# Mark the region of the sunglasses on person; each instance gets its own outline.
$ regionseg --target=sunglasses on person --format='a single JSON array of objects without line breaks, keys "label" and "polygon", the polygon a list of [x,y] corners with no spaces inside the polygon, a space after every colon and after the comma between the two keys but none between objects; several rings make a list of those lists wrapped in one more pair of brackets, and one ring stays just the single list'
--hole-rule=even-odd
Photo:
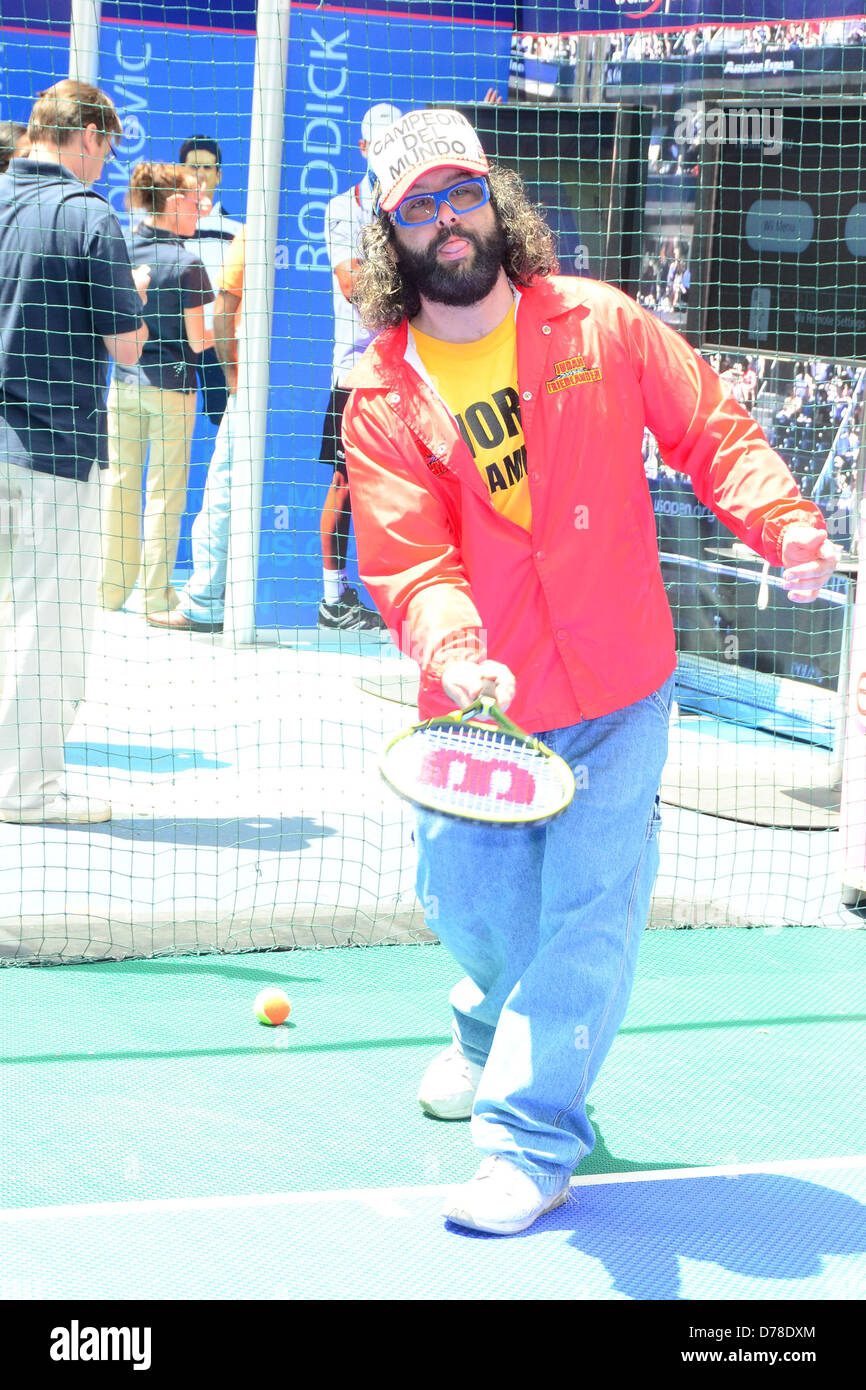
[{"label": "sunglasses on person", "polygon": [[459,182],[436,192],[410,195],[403,199],[390,214],[392,223],[407,227],[416,227],[434,222],[438,217],[441,204],[445,202],[456,215],[471,212],[486,204],[490,197],[489,185],[484,177]]}]

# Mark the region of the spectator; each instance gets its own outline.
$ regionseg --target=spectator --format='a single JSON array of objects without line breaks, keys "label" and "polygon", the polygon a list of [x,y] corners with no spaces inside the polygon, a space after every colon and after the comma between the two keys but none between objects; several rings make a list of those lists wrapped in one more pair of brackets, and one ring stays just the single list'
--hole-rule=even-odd
[{"label": "spectator", "polygon": [[[464,1227],[514,1234],[566,1200],[573,1167],[596,1141],[585,1100],[626,1009],[658,860],[658,783],[664,765],[676,653],[640,449],[644,423],[656,436],[668,464],[698,480],[702,499],[772,564],[782,563],[791,600],[814,599],[836,563],[820,512],[802,498],[788,469],[712,372],[678,335],[613,287],[558,275],[551,235],[510,170],[490,165],[475,133],[457,112],[438,109],[399,121],[372,150],[378,217],[366,232],[356,295],[368,328],[379,332],[351,376],[343,429],[361,571],[391,629],[421,666],[421,718],[470,704],[483,693],[511,706],[513,720],[550,741],[581,775],[573,804],[549,826],[499,829],[422,811],[416,817],[419,899],[436,905],[430,926],[467,973],[451,993],[454,1044],[429,1066],[418,1095],[423,1108],[438,1118],[468,1118],[483,1162],[474,1180],[447,1197],[444,1215]],[[604,468],[592,466],[603,440]]]},{"label": "spectator", "polygon": [[151,616],[150,625],[176,631],[219,632],[223,629],[225,591],[230,527],[231,478],[235,395],[237,388],[237,336],[243,293],[245,236],[242,230],[231,245],[220,272],[219,288],[214,308],[214,348],[224,371],[229,397],[208,471],[201,510],[191,529],[193,570],[184,588],[179,591],[176,609]]},{"label": "spectator", "polygon": [[856,431],[850,428],[841,432],[837,444],[838,451],[851,461],[855,458],[859,449],[859,439]]},{"label": "spectator", "polygon": [[775,417],[776,422],[781,425],[787,425],[797,418],[801,409],[801,396],[791,391],[780,408]]},{"label": "spectator", "polygon": [[669,271],[670,298],[673,309],[679,311],[685,310],[688,306],[688,297],[691,277],[690,270],[685,260],[679,259],[675,264],[673,271]]},{"label": "spectator", "polygon": [[29,148],[29,138],[27,134],[27,126],[17,122],[9,120],[0,122],[0,173],[5,173],[12,158],[20,158],[27,155]]},{"label": "spectator", "polygon": [[148,334],[141,314],[148,278],[146,269],[133,272],[119,223],[105,200],[90,188],[100,177],[123,128],[111,100],[94,86],[69,80],[58,83],[39,96],[29,117],[29,157],[14,159],[0,181],[0,595],[0,820],[15,822],[88,823],[109,820],[109,804],[66,793],[64,785],[64,741],[83,691],[87,649],[98,600],[99,540],[96,472],[105,462],[104,402],[108,359],[127,369],[137,361]]},{"label": "spectator", "polygon": [[798,364],[792,383],[792,390],[800,399],[804,403],[811,401],[814,387],[814,383],[804,364]]},{"label": "spectator", "polygon": [[852,396],[851,384],[843,379],[836,388],[835,402],[832,415],[833,423],[837,425],[843,421],[851,408]]},{"label": "spectator", "polygon": [[756,403],[758,381],[758,374],[755,367],[755,360],[748,356],[741,380],[742,401],[745,407],[751,411]]},{"label": "spectator", "polygon": [[[334,344],[331,394],[326,409],[319,459],[331,472],[331,480],[319,521],[323,572],[323,597],[318,610],[318,625],[324,629],[372,631],[381,630],[384,626],[378,614],[362,603],[356,589],[349,586],[346,568],[351,504],[340,425],[348,394],[343,385],[346,377],[371,340],[371,334],[363,327],[353,302],[360,232],[372,216],[372,185],[366,174],[359,182],[330,200],[325,217],[325,237],[333,278]],[[379,132],[400,116],[399,109],[386,102],[372,106],[362,118],[359,151],[366,158],[370,144]]]},{"label": "spectator", "polygon": [[[199,218],[195,235],[185,240],[186,249],[204,264],[213,291],[219,286],[222,265],[230,245],[241,229],[242,224],[228,215],[216,195],[222,180],[222,149],[216,140],[203,135],[197,135],[184,142],[179,151],[179,162],[192,169],[199,179],[203,193],[211,205]],[[219,426],[227,403],[226,382],[222,366],[212,348],[206,347],[196,363],[201,388],[203,409],[213,424]],[[214,307],[210,304],[205,307],[205,325],[212,331]]]},{"label": "spectator", "polygon": [[[180,165],[143,162],[132,171],[129,203],[141,215],[130,238],[133,263],[152,267],[149,296],[144,315],[151,334],[138,364],[117,366],[108,396],[109,468],[102,481],[103,557],[102,602],[109,610],[124,607],[138,581],[143,611],[147,617],[176,607],[177,598],[171,582],[186,491],[196,405],[195,359],[213,340],[204,320],[204,306],[215,298],[203,264],[185,249],[184,241],[193,235],[199,214],[200,189],[195,172]],[[146,501],[142,518],[141,489],[148,450]]]},{"label": "spectator", "polygon": [[744,404],[742,387],[743,367],[741,363],[734,362],[720,377],[729,390],[733,398],[740,404]]}]

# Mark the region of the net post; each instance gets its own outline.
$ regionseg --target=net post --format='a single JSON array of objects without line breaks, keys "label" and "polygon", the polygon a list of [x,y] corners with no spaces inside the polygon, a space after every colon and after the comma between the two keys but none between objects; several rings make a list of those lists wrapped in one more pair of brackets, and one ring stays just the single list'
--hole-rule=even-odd
[{"label": "net post", "polygon": [[290,0],[258,0],[245,236],[244,290],[238,340],[238,380],[232,446],[232,495],[223,641],[228,647],[253,642],[255,635],[255,597],[261,525],[261,507],[267,422],[277,229],[281,175],[290,20]]},{"label": "net post", "polygon": [[70,22],[69,70],[68,75],[70,79],[92,84],[96,84],[99,68],[99,42],[101,11],[101,0],[72,0]]},{"label": "net post", "polygon": [[[866,590],[853,575],[849,582],[856,585],[852,624],[850,633],[847,690],[840,691],[840,699],[847,699],[846,717],[841,726],[842,747],[840,827],[843,856],[842,879],[843,902],[850,906],[862,906],[866,901],[866,811],[866,655]],[[858,553],[862,556],[866,547],[866,499],[861,499],[859,510]]]}]

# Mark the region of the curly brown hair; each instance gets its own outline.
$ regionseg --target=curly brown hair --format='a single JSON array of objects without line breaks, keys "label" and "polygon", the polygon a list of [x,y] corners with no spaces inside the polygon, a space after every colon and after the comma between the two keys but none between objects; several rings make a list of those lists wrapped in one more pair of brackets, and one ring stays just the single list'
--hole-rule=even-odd
[{"label": "curly brown hair", "polygon": [[180,164],[141,161],[133,168],[130,179],[129,204],[131,208],[152,215],[161,215],[165,210],[169,197],[178,193],[191,192],[199,187],[194,169]]},{"label": "curly brown hair", "polygon": [[[559,267],[553,235],[540,210],[529,201],[522,179],[513,171],[501,165],[491,165],[488,176],[491,203],[497,215],[505,237],[504,268],[509,278],[518,285],[528,285],[534,278],[557,273]],[[420,312],[421,304],[417,290],[406,278],[396,262],[393,250],[393,226],[388,213],[381,213],[362,233],[362,262],[356,278],[353,299],[364,325],[372,332],[399,325],[404,318],[412,319]]]}]

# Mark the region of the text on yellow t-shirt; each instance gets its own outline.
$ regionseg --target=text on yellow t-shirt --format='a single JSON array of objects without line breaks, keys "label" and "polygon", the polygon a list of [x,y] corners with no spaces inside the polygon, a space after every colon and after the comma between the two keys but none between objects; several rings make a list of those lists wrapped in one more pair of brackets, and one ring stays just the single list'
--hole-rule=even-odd
[{"label": "text on yellow t-shirt", "polygon": [[531,507],[517,377],[517,354],[515,316],[513,305],[501,324],[482,339],[469,343],[446,342],[411,329],[417,351],[435,387],[453,414],[498,513],[528,530],[531,526]]}]

